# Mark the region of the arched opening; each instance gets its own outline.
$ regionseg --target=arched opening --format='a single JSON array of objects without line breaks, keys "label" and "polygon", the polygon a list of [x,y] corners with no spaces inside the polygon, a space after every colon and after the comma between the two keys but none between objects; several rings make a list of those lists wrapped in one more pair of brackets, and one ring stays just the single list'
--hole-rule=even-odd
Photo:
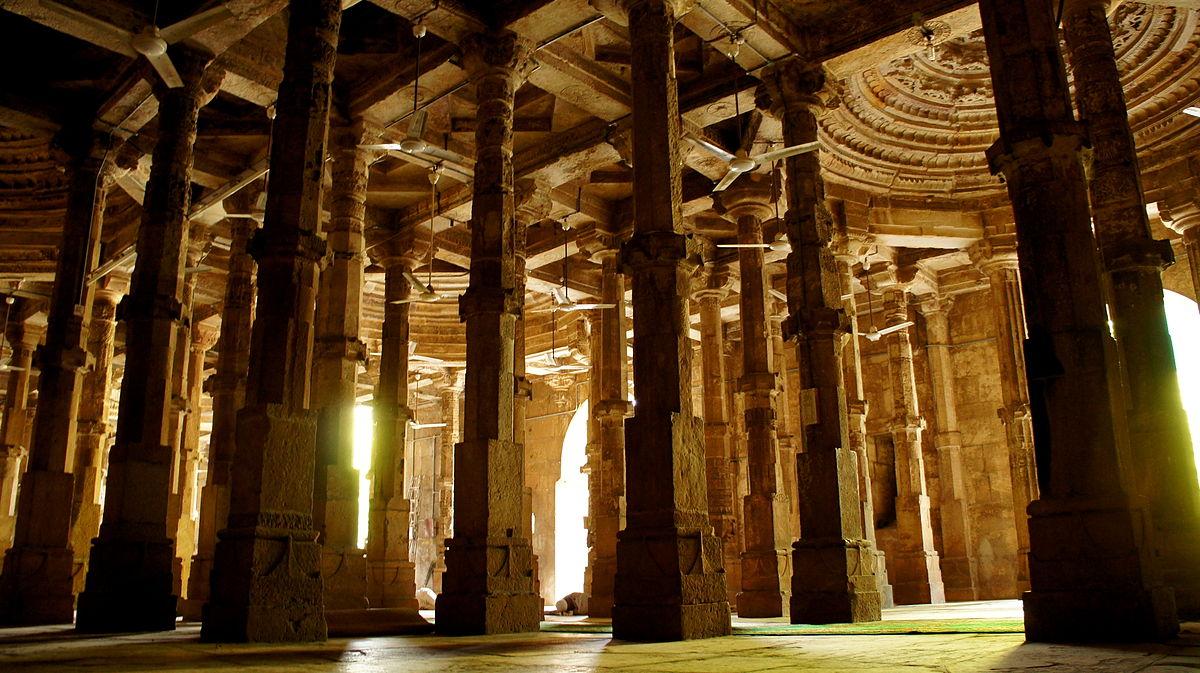
[{"label": "arched opening", "polygon": [[562,450],[560,476],[555,486],[555,530],[554,550],[555,562],[554,595],[556,600],[570,593],[583,591],[587,557],[587,532],[584,524],[588,509],[588,475],[581,470],[586,465],[586,452],[588,437],[589,404],[585,400],[573,415],[564,438]]},{"label": "arched opening", "polygon": [[1164,297],[1168,326],[1172,339],[1183,406],[1187,412],[1193,443],[1194,455],[1200,468],[1200,350],[1196,346],[1200,341],[1200,315],[1196,302],[1182,295],[1166,290]]}]

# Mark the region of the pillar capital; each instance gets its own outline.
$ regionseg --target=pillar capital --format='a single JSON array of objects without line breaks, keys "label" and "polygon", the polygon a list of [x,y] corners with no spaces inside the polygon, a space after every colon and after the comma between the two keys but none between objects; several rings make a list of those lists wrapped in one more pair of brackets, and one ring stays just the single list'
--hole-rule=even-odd
[{"label": "pillar capital", "polygon": [[514,203],[517,223],[524,226],[530,226],[548,217],[551,211],[552,205],[549,195],[550,185],[544,181],[533,178],[521,178],[514,181]]},{"label": "pillar capital", "polygon": [[809,62],[796,57],[791,57],[767,67],[760,76],[762,83],[756,92],[756,105],[780,120],[787,114],[802,111],[819,116],[837,107],[841,92],[841,86],[821,64]]},{"label": "pillar capital", "polygon": [[1172,189],[1167,193],[1166,197],[1158,202],[1159,211],[1164,224],[1173,231],[1181,235],[1185,235],[1190,231],[1200,230],[1200,180],[1188,180],[1184,183]]},{"label": "pillar capital", "polygon": [[650,10],[659,9],[673,18],[677,19],[690,12],[696,6],[696,0],[588,0],[591,5],[610,19],[622,25],[628,25],[630,18],[639,12]]},{"label": "pillar capital", "polygon": [[182,87],[169,87],[161,78],[153,77],[151,83],[152,93],[161,102],[173,95],[181,95],[194,100],[198,108],[208,104],[220,89],[226,72],[222,69],[209,67],[215,57],[206,50],[180,45],[171,48],[171,58],[182,83]]},{"label": "pillar capital", "polygon": [[1102,11],[1105,15],[1109,15],[1113,13],[1121,3],[1121,0],[1065,0],[1063,7],[1063,19],[1069,21],[1071,16],[1078,13],[1096,10]]},{"label": "pillar capital", "polygon": [[1018,259],[1015,241],[1010,244],[999,244],[989,239],[983,239],[968,249],[971,261],[986,275],[1002,269],[1016,270],[1018,266]]},{"label": "pillar capital", "polygon": [[714,205],[717,212],[735,221],[746,216],[753,216],[763,222],[773,215],[773,191],[772,176],[761,174],[742,175],[731,187],[720,193]]},{"label": "pillar capital", "polygon": [[534,45],[509,29],[486,33],[474,33],[465,37],[460,46],[464,67],[473,78],[485,73],[502,73],[515,75],[519,81],[524,81],[535,65],[533,55]]}]

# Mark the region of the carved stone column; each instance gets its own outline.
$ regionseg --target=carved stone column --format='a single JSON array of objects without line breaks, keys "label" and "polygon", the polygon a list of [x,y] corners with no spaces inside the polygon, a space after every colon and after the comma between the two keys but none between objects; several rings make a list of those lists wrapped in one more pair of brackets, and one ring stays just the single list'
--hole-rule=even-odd
[{"label": "carved stone column", "polygon": [[198,483],[198,471],[201,458],[200,451],[200,425],[203,412],[203,379],[206,356],[218,339],[219,331],[194,323],[190,332],[186,397],[188,410],[182,430],[181,452],[179,462],[178,497],[180,504],[180,514],[174,533],[178,582],[181,588],[190,586],[191,562],[197,550],[199,520],[193,509]]},{"label": "carved stone column", "polygon": [[1181,616],[1200,617],[1200,497],[1188,421],[1181,401],[1171,337],[1167,327],[1161,271],[1175,261],[1169,241],[1155,241],[1151,235],[1140,178],[1136,150],[1107,16],[1113,0],[1069,0],[1062,14],[1064,39],[1074,75],[1076,99],[1092,148],[1090,191],[1093,225],[1108,283],[1109,305],[1126,391],[1130,443],[1138,492],[1148,497],[1165,582],[1175,589],[1175,601]]},{"label": "carved stone column", "polygon": [[1158,203],[1164,224],[1181,236],[1187,256],[1193,286],[1194,296],[1200,297],[1200,176],[1197,161],[1193,159],[1190,178],[1176,184],[1168,193],[1166,199]]},{"label": "carved stone column", "polygon": [[201,509],[195,556],[190,567],[187,595],[180,611],[187,620],[199,620],[210,593],[210,579],[218,531],[225,527],[229,514],[231,473],[236,450],[236,428],[237,412],[244,405],[246,389],[245,377],[249,367],[251,326],[253,321],[255,284],[254,275],[255,263],[248,250],[249,242],[257,228],[257,222],[251,219],[238,218],[230,220],[231,242],[219,340],[216,372],[207,382],[212,401],[212,427],[209,440],[207,480],[201,492]]},{"label": "carved stone column", "polygon": [[1065,72],[1059,52],[1054,8],[1047,2],[1008,2],[981,0],[980,6],[1002,138],[987,152],[994,170],[1004,173],[1017,225],[1021,279],[1029,333],[1025,347],[1041,497],[1030,505],[1030,590],[1024,600],[1027,639],[1032,641],[1095,640],[1140,640],[1170,636],[1178,627],[1171,590],[1161,584],[1152,541],[1153,528],[1146,502],[1134,491],[1127,437],[1117,415],[1126,402],[1121,392],[1115,347],[1107,328],[1101,274],[1091,227],[1086,180],[1081,160],[1082,134],[1074,119]]},{"label": "carved stone column", "polygon": [[74,480],[72,475],[76,436],[76,426],[84,369],[87,363],[86,340],[94,287],[85,282],[86,274],[97,264],[100,248],[100,233],[107,188],[111,181],[110,166],[101,159],[101,150],[87,133],[73,135],[66,131],[58,140],[69,152],[70,185],[47,324],[46,339],[34,357],[40,372],[38,383],[38,406],[26,472],[21,480],[13,545],[6,553],[0,580],[0,624],[29,624],[71,623],[74,603],[72,573],[74,562],[70,532]]},{"label": "carved stone column", "polygon": [[934,297],[920,304],[921,313],[925,317],[928,360],[932,382],[936,419],[936,431],[932,437],[938,459],[940,482],[940,515],[942,534],[941,568],[946,600],[954,601],[973,601],[979,598],[978,572],[971,515],[968,509],[967,479],[962,462],[962,436],[959,432],[949,318],[953,297]]},{"label": "carved stone column", "polygon": [[717,537],[721,540],[730,603],[736,603],[742,586],[741,570],[742,566],[741,549],[734,511],[734,483],[736,476],[731,460],[732,446],[727,403],[725,394],[724,337],[721,302],[728,294],[725,270],[710,272],[707,286],[692,295],[699,305],[701,362],[705,431],[705,454],[709,520]]},{"label": "carved stone column", "polygon": [[408,406],[408,359],[410,343],[410,304],[406,302],[412,290],[408,277],[415,262],[411,239],[406,236],[398,240],[392,240],[380,249],[377,258],[385,270],[385,296],[379,376],[373,399],[375,429],[372,459],[372,486],[367,549],[368,596],[371,607],[416,609],[415,565],[410,561],[409,544],[411,504],[405,492],[405,443],[408,422],[412,413]]},{"label": "carved stone column", "polygon": [[[435,539],[445,541],[453,536],[454,474],[454,447],[461,437],[462,382],[456,371],[445,370],[443,384],[439,392],[441,419],[444,424],[441,430],[437,459],[438,489],[438,507],[435,525]],[[437,548],[437,559],[435,563],[435,583],[434,590],[441,594],[443,575],[445,571],[445,545],[442,541]]]},{"label": "carved stone column", "polygon": [[318,412],[317,459],[314,474],[314,523],[321,546],[321,567],[326,610],[366,609],[367,605],[367,564],[363,550],[358,547],[358,516],[360,476],[354,465],[354,411],[358,370],[366,355],[365,344],[359,339],[362,299],[365,202],[368,178],[369,152],[359,146],[367,141],[364,123],[335,124],[330,131],[331,185],[329,196],[330,219],[325,232],[331,258],[321,271],[316,310],[313,355],[311,407]]},{"label": "carved stone column", "polygon": [[598,431],[598,463],[589,475],[590,500],[588,518],[592,546],[589,551],[588,570],[591,581],[588,603],[590,617],[611,617],[614,603],[614,583],[617,567],[617,548],[618,534],[624,522],[625,466],[625,444],[624,423],[632,408],[627,398],[628,389],[625,300],[625,278],[618,268],[617,249],[620,243],[619,235],[609,232],[597,232],[598,249],[592,258],[600,262],[602,271],[601,303],[614,304],[614,308],[597,310],[593,330],[598,333],[591,355],[592,374],[597,380],[598,396],[591,409]]},{"label": "carved stone column", "polygon": [[[258,266],[258,299],[253,330],[245,407],[237,415],[237,451],[227,527],[219,533],[212,573],[212,595],[205,609],[202,638],[209,641],[317,641],[326,638],[319,550],[312,515],[317,413],[308,409],[313,323],[318,265],[325,253],[325,243],[317,234],[321,221],[322,181],[341,7],[341,0],[312,0],[290,2],[283,75],[272,132],[270,177],[264,225],[251,244]],[[274,572],[284,562],[289,573]]]},{"label": "carved stone column", "polygon": [[106,462],[111,428],[108,421],[111,408],[112,370],[116,331],[116,307],[123,293],[111,287],[98,289],[95,293],[88,335],[88,351],[93,363],[84,378],[77,422],[77,437],[74,472],[74,496],[72,518],[72,546],[75,558],[74,587],[76,592],[83,591],[91,542],[99,531],[102,512],[100,498],[101,480]]},{"label": "carved stone column", "polygon": [[[743,342],[743,365],[738,387],[744,396],[744,413],[747,444],[749,490],[743,501],[744,549],[741,556],[741,591],[737,597],[738,617],[778,617],[784,614],[790,592],[787,586],[789,571],[787,548],[791,541],[787,500],[779,496],[782,473],[776,436],[777,422],[775,411],[777,376],[768,330],[766,309],[767,297],[763,248],[742,248],[738,250],[741,287],[739,295]],[[720,207],[728,217],[736,222],[739,244],[758,245],[763,243],[762,223],[771,213],[770,176],[746,175],[721,194]]]},{"label": "carved stone column", "polygon": [[[774,405],[777,420],[776,431],[780,485],[777,501],[787,516],[784,540],[792,541],[797,536],[800,528],[799,515],[799,492],[796,472],[799,396],[789,362],[794,362],[794,353],[790,353],[783,335],[783,326],[787,316],[786,302],[768,296],[766,303],[767,309],[767,332],[773,359],[777,373],[775,390]],[[790,554],[787,553],[784,579],[782,586],[790,592]]]},{"label": "carved stone column", "polygon": [[996,412],[1004,425],[1008,450],[1017,546],[1017,586],[1024,591],[1029,590],[1029,524],[1028,505],[1038,497],[1037,470],[1035,460],[1024,347],[1026,333],[1016,249],[1015,231],[989,233],[985,242],[974,251],[976,262],[988,278],[1000,375],[1000,387],[1003,406]]},{"label": "carved stone column", "polygon": [[25,305],[18,306],[15,301],[3,308],[9,313],[6,339],[12,351],[3,411],[3,421],[0,427],[0,495],[0,552],[11,547],[15,532],[18,486],[28,458],[27,428],[33,417],[29,405],[30,380],[33,367],[33,355],[45,331],[24,322]]},{"label": "carved stone column", "polygon": [[[894,402],[890,428],[895,451],[897,550],[891,558],[891,576],[895,603],[902,604],[945,603],[944,585],[941,574],[939,555],[934,546],[930,503],[924,466],[923,436],[927,421],[919,410],[910,329],[904,327],[885,336]],[[883,289],[885,325],[895,325],[909,320],[909,295],[904,283],[892,278],[892,283]],[[876,286],[882,286],[888,281],[882,280]]]},{"label": "carved stone column", "polygon": [[475,83],[478,103],[470,276],[469,288],[460,300],[460,315],[467,333],[465,399],[462,440],[455,448],[454,475],[454,537],[447,542],[445,575],[436,608],[436,628],[440,633],[455,634],[537,631],[542,605],[533,588],[532,548],[522,523],[523,447],[513,437],[514,323],[520,310],[515,269],[512,154],[514,93],[531,68],[530,46],[508,30],[495,33],[472,35],[463,46],[464,62]]},{"label": "carved stone column", "polygon": [[[851,451],[845,420],[845,395],[840,350],[846,322],[841,310],[840,283],[832,255],[830,217],[824,206],[824,193],[817,152],[811,152],[786,159],[788,211],[784,220],[792,251],[788,256],[786,288],[789,316],[785,324],[785,337],[796,345],[801,392],[802,453],[797,453],[797,481],[803,494],[800,511],[801,537],[793,546],[791,620],[796,623],[860,622],[880,619],[880,600],[874,575],[873,548],[862,532],[855,456]],[[759,104],[781,121],[786,145],[814,142],[817,137],[817,115],[828,106],[828,89],[823,68],[791,59],[764,72]]]},{"label": "carved stone column", "polygon": [[138,255],[129,293],[119,307],[118,316],[126,325],[126,351],[137,356],[127,358],[124,381],[138,384],[123,386],[115,444],[110,454],[103,522],[90,554],[85,590],[79,595],[77,629],[90,632],[174,630],[177,598],[173,585],[173,531],[167,532],[172,485],[172,451],[168,436],[173,361],[183,309],[183,269],[187,248],[193,150],[200,108],[217,93],[221,77],[206,73],[211,56],[181,49],[175,59],[184,86],[176,88],[155,87],[160,100],[159,129],[137,242]]},{"label": "carved stone column", "polygon": [[843,348],[844,371],[848,372],[847,411],[849,446],[855,455],[858,480],[863,537],[870,542],[875,562],[875,581],[882,608],[894,607],[893,590],[888,578],[885,552],[877,546],[870,456],[867,445],[867,428],[868,404],[865,398],[858,324],[858,314],[853,281],[853,263],[857,258],[844,250],[837,260],[844,300],[844,309],[849,319],[849,326]]}]

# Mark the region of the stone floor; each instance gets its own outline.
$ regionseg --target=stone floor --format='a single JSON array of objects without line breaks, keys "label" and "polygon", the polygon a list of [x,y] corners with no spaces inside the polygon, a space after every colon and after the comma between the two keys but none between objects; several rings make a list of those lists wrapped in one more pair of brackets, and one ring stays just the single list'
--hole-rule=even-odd
[{"label": "stone floor", "polygon": [[[1022,635],[960,635],[806,636],[802,637],[742,636],[680,643],[642,644],[613,642],[608,636],[561,633],[452,638],[431,636],[333,640],[325,644],[294,646],[210,645],[198,642],[199,626],[186,624],[173,633],[106,637],[77,636],[66,627],[0,630],[0,671],[162,671],[207,671],[220,670],[371,673],[377,672],[476,671],[499,673],[522,671],[593,671],[711,673],[773,671],[960,673],[980,671],[1051,671],[1055,673],[1183,673],[1200,671],[1200,625],[1189,625],[1181,639],[1164,645],[1086,647],[1024,644]],[[1016,600],[939,606],[906,607],[888,611],[887,619],[943,619],[955,616],[1001,618],[1020,614]]]}]

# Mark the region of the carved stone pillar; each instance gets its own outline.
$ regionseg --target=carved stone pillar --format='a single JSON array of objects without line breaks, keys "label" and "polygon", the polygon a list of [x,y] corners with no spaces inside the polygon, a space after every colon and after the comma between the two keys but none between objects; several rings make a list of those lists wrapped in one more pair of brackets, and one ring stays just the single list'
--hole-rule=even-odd
[{"label": "carved stone pillar", "polygon": [[[775,411],[777,376],[768,330],[766,306],[767,300],[763,248],[739,248],[739,266],[741,281],[740,302],[743,365],[738,387],[744,396],[744,414],[747,443],[749,490],[743,501],[743,522],[744,549],[741,556],[741,591],[737,597],[738,617],[782,617],[790,592],[786,584],[790,573],[786,550],[791,541],[787,499],[780,497],[781,470],[776,436],[777,422]],[[760,245],[763,241],[762,223],[771,213],[769,176],[746,175],[721,194],[719,207],[737,224],[738,242],[745,245]]]},{"label": "carved stone pillar", "polygon": [[[530,46],[509,31],[472,35],[463,46],[464,62],[475,83],[478,103],[470,276],[469,287],[460,301],[460,315],[467,333],[465,399],[462,440],[455,448],[454,475],[454,537],[447,542],[445,575],[436,608],[436,628],[440,633],[455,634],[537,631],[542,603],[533,590],[532,547],[522,522],[523,448],[513,437],[514,323],[520,310],[515,270],[512,153],[514,92],[531,69]],[[504,558],[500,571],[493,570],[496,558]]]},{"label": "carved stone pillar", "polygon": [[207,383],[212,400],[212,428],[209,439],[207,481],[201,491],[201,509],[195,556],[190,567],[187,595],[180,610],[185,619],[199,620],[210,593],[210,579],[218,531],[225,527],[229,514],[231,471],[236,451],[236,430],[237,412],[244,405],[246,389],[245,375],[249,367],[251,326],[253,321],[255,284],[254,275],[255,263],[248,250],[250,240],[257,228],[257,222],[251,219],[236,218],[230,221],[232,242],[230,249],[216,370]]},{"label": "carved stone pillar", "polygon": [[1146,502],[1130,486],[1134,484],[1127,438],[1117,415],[1126,401],[1121,393],[1115,346],[1108,332],[1101,275],[1091,228],[1086,180],[1081,160],[1082,134],[1074,119],[1065,72],[1059,52],[1054,9],[1049,2],[1017,3],[981,0],[980,6],[1002,138],[987,152],[994,171],[1003,172],[1012,202],[1017,229],[1021,278],[1029,333],[1025,347],[1041,497],[1030,505],[1030,590],[1024,597],[1026,632],[1028,640],[1140,640],[1170,636],[1178,627],[1171,590],[1161,584],[1152,541],[1153,528]]},{"label": "carved stone pillar", "polygon": [[882,608],[894,607],[893,590],[888,578],[885,552],[877,546],[871,470],[871,460],[867,445],[867,428],[868,404],[865,397],[860,348],[857,306],[854,293],[853,274],[853,263],[857,257],[846,252],[839,256],[838,263],[845,312],[849,318],[849,326],[843,348],[844,369],[848,374],[847,413],[849,446],[855,454],[860,502],[861,522],[864,540],[870,541],[875,562],[875,580]]},{"label": "carved stone pillar", "polygon": [[1140,178],[1136,152],[1107,15],[1113,0],[1069,0],[1062,14],[1064,39],[1074,75],[1076,99],[1092,148],[1090,195],[1094,230],[1108,282],[1110,314],[1119,352],[1128,405],[1127,418],[1137,492],[1148,497],[1164,581],[1175,589],[1176,604],[1181,617],[1200,617],[1200,497],[1188,421],[1181,401],[1171,337],[1167,327],[1161,271],[1175,261],[1168,241],[1155,241],[1151,235]]},{"label": "carved stone pillar", "polygon": [[83,591],[91,540],[98,534],[101,521],[100,487],[107,456],[111,428],[108,422],[111,408],[112,368],[116,331],[116,308],[122,293],[110,287],[100,289],[95,293],[88,335],[88,351],[93,363],[84,378],[77,422],[77,437],[74,472],[74,496],[72,518],[72,547],[75,559],[74,588],[76,592]]},{"label": "carved stone pillar", "polygon": [[[790,157],[786,161],[788,211],[784,220],[792,251],[787,257],[786,291],[789,315],[785,324],[785,336],[795,344],[801,390],[802,453],[797,453],[797,481],[802,492],[800,515],[802,526],[800,538],[793,546],[791,620],[796,623],[860,622],[880,619],[880,600],[874,575],[873,548],[862,532],[855,455],[851,451],[845,420],[845,395],[840,350],[846,322],[841,310],[840,283],[832,255],[830,217],[824,206],[824,193],[817,152]],[[823,68],[790,59],[765,71],[759,94],[760,104],[781,121],[786,145],[814,142],[817,137],[817,115],[827,107],[828,90]]]},{"label": "carved stone pillar", "polygon": [[592,374],[597,380],[598,396],[591,409],[598,431],[597,463],[589,475],[590,499],[588,517],[591,541],[588,562],[588,571],[591,581],[588,603],[590,617],[611,617],[614,603],[614,583],[617,567],[617,548],[618,534],[624,522],[625,466],[625,444],[624,423],[632,408],[627,398],[628,384],[626,343],[625,280],[618,267],[617,250],[621,239],[615,234],[601,231],[597,236],[600,249],[593,253],[593,258],[600,262],[602,271],[601,303],[614,304],[615,308],[597,309],[593,330],[598,333],[591,355]]},{"label": "carved stone pillar", "polygon": [[190,586],[191,562],[197,550],[199,518],[193,508],[198,487],[198,471],[201,458],[200,451],[200,425],[203,412],[203,377],[207,352],[216,344],[219,333],[211,328],[204,327],[197,323],[191,328],[186,396],[188,411],[183,424],[179,464],[178,497],[180,504],[180,515],[174,532],[176,553],[177,575],[181,588]]},{"label": "carved stone pillar", "polygon": [[6,339],[13,352],[10,359],[3,414],[3,421],[0,427],[0,465],[0,552],[5,551],[12,546],[15,529],[18,486],[28,458],[27,427],[33,416],[29,407],[30,380],[33,367],[33,355],[45,331],[23,322],[24,306],[19,307],[15,302],[3,307],[9,313]]},{"label": "carved stone pillar", "polygon": [[962,462],[962,435],[959,431],[949,317],[953,299],[949,297],[935,297],[920,304],[921,313],[925,317],[928,361],[932,382],[936,419],[936,430],[932,437],[938,460],[940,483],[940,515],[942,534],[941,568],[946,600],[954,601],[973,601],[979,598],[978,572],[972,520],[968,505],[967,480]]},{"label": "carved stone pillar", "polygon": [[410,304],[406,302],[412,290],[408,277],[414,264],[414,256],[410,240],[392,240],[377,257],[385,270],[385,296],[379,376],[373,399],[375,429],[372,459],[372,486],[367,549],[368,596],[371,607],[416,609],[415,567],[409,556],[411,504],[405,492],[405,443],[408,422],[412,413],[408,406],[408,359],[410,343]]},{"label": "carved stone pillar", "polygon": [[[944,603],[945,595],[938,554],[934,546],[930,503],[924,466],[923,434],[927,423],[919,410],[910,329],[903,327],[885,336],[894,402],[890,429],[895,450],[897,550],[890,560],[894,599],[897,604]],[[909,294],[902,282],[894,282],[883,290],[885,325],[895,325],[909,320]]]},{"label": "carved stone pillar", "polygon": [[462,380],[454,370],[445,370],[443,386],[439,392],[441,419],[444,424],[441,430],[437,458],[438,490],[438,507],[435,525],[435,539],[443,541],[438,543],[435,567],[435,583],[434,590],[441,594],[443,575],[446,569],[445,562],[445,541],[453,536],[454,475],[454,447],[461,437]]},{"label": "carved stone pillar", "polygon": [[722,546],[728,593],[731,604],[737,602],[738,592],[742,589],[740,544],[734,511],[734,483],[736,476],[731,457],[732,445],[725,389],[726,374],[724,365],[725,351],[723,322],[721,314],[721,302],[729,294],[725,286],[727,272],[710,271],[707,286],[692,295],[699,305],[701,364],[703,396],[703,417],[705,424],[705,455],[709,520],[717,537],[722,541]]},{"label": "carved stone pillar", "polygon": [[988,277],[1000,375],[1000,388],[1003,407],[996,411],[1004,426],[1008,450],[1017,546],[1017,573],[1018,589],[1029,590],[1029,524],[1028,505],[1038,497],[1037,470],[1035,460],[1024,347],[1026,334],[1014,230],[1006,233],[991,232],[983,244],[974,253],[978,266]]},{"label": "carved stone pillar", "polygon": [[69,152],[70,184],[44,343],[34,356],[40,372],[38,383],[38,405],[27,468],[21,480],[13,545],[6,553],[0,580],[0,624],[27,624],[71,623],[74,603],[72,573],[74,563],[70,530],[74,480],[72,475],[78,413],[84,369],[87,363],[86,340],[94,290],[84,279],[99,258],[101,226],[107,189],[111,181],[110,167],[100,157],[100,150],[86,133],[73,136],[66,132],[59,139]]},{"label": "carved stone pillar", "polygon": [[[793,376],[794,367],[789,367],[789,361],[794,362],[794,353],[789,352],[786,341],[783,336],[783,325],[787,316],[786,301],[779,301],[769,295],[767,301],[767,332],[777,375],[776,380],[774,406],[777,419],[776,430],[780,487],[777,500],[787,516],[784,540],[792,541],[797,536],[800,528],[799,515],[799,494],[796,471],[796,454],[798,422],[799,396]],[[784,559],[787,563],[782,586],[790,591],[790,553]]]},{"label": "carved stone pillar", "polygon": [[331,185],[329,196],[330,219],[325,232],[331,258],[321,271],[316,309],[312,377],[311,407],[318,412],[317,459],[314,474],[314,523],[321,546],[321,567],[326,610],[366,609],[367,605],[367,564],[363,550],[358,547],[359,472],[354,466],[354,414],[358,370],[366,355],[365,346],[359,337],[362,299],[365,202],[367,188],[369,152],[359,146],[366,142],[366,129],[361,121],[334,125],[330,131]]},{"label": "carved stone pillar", "polygon": [[627,525],[618,535],[613,628],[614,637],[633,640],[675,640],[729,635],[731,627],[721,545],[708,520],[702,421],[694,417],[692,401],[692,347],[688,335],[688,295],[697,251],[681,229],[680,121],[674,67],[674,28],[690,3],[682,0],[620,0],[606,3],[594,0],[612,18],[628,26],[631,45],[632,141],[633,163],[638,166],[633,185],[634,236],[622,246],[620,265],[632,280],[634,347],[633,370],[637,403],[633,418],[626,420]]},{"label": "carved stone pillar", "polygon": [[118,316],[126,325],[127,352],[138,356],[127,358],[124,381],[138,383],[122,387],[115,445],[110,453],[103,522],[90,554],[85,590],[79,595],[77,629],[89,632],[174,630],[177,598],[173,585],[173,531],[167,532],[172,485],[172,456],[168,424],[172,401],[172,368],[183,311],[183,268],[187,250],[193,150],[200,108],[217,93],[221,77],[206,73],[211,56],[182,50],[175,60],[184,86],[172,89],[159,88],[159,129],[137,242],[138,254],[129,292],[119,307]]},{"label": "carved stone pillar", "polygon": [[[209,641],[317,641],[326,638],[319,546],[312,516],[317,413],[308,409],[314,310],[318,265],[325,253],[325,243],[317,234],[321,220],[322,184],[334,64],[341,17],[341,0],[311,0],[290,2],[283,75],[272,132],[270,177],[264,225],[250,246],[258,264],[258,299],[253,330],[245,406],[237,415],[237,451],[227,527],[220,532],[212,572],[212,595],[205,609],[202,638]],[[289,573],[274,572],[284,562]]]}]

